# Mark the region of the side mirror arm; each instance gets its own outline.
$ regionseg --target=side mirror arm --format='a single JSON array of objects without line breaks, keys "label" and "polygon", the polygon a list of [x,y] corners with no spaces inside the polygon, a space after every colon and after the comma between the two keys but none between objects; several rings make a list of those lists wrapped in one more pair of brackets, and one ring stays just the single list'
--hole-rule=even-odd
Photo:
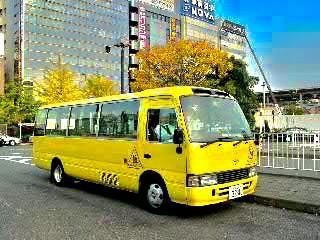
[{"label": "side mirror arm", "polygon": [[181,145],[183,142],[183,133],[182,129],[179,128],[175,129],[174,134],[174,143],[179,145],[178,146],[176,149],[176,153],[178,154],[181,154],[182,153],[182,149]]}]

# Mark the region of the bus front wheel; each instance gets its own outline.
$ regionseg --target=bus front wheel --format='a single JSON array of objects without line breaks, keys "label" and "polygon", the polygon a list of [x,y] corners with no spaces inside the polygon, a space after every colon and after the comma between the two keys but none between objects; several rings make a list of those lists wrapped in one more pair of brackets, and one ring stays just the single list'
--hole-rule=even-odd
[{"label": "bus front wheel", "polygon": [[140,193],[145,207],[151,212],[159,214],[164,213],[164,212],[167,208],[170,202],[167,190],[165,185],[162,181],[156,180],[150,180],[143,183],[142,184],[142,189]]},{"label": "bus front wheel", "polygon": [[66,184],[67,178],[66,173],[65,175],[64,169],[61,163],[62,162],[55,162],[52,164],[51,173],[51,179],[54,184],[58,186],[64,186]]}]

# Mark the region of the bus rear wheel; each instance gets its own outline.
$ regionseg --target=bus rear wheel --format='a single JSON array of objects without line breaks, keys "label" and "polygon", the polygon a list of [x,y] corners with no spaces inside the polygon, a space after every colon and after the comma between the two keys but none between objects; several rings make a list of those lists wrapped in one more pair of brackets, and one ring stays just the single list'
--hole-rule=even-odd
[{"label": "bus rear wheel", "polygon": [[143,183],[142,184],[142,188],[140,193],[144,205],[147,209],[148,210],[153,213],[160,214],[164,213],[167,209],[169,205],[170,200],[168,194],[165,184],[161,181],[157,180],[150,180]]},{"label": "bus rear wheel", "polygon": [[64,169],[61,163],[62,162],[55,162],[52,164],[51,173],[51,179],[54,184],[58,186],[62,186],[66,185],[67,179],[67,177],[64,171]]}]

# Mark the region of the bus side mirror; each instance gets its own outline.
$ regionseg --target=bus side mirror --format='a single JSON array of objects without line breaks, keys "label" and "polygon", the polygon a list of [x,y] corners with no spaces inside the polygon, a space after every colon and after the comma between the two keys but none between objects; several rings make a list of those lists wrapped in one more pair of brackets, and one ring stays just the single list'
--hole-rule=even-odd
[{"label": "bus side mirror", "polygon": [[181,128],[178,128],[174,130],[173,141],[174,144],[179,144],[179,145],[183,143],[183,132]]}]

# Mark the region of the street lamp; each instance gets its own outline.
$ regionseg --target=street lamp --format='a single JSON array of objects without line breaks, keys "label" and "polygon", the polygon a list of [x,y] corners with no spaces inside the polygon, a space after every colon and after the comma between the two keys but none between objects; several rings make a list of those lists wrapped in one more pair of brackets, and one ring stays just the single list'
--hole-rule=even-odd
[{"label": "street lamp", "polygon": [[[131,45],[127,44],[126,44],[121,41],[121,42],[118,43],[113,45],[113,47],[116,47],[121,48],[121,94],[125,93],[124,92],[124,62],[125,48],[129,47]],[[111,49],[111,47],[109,46],[105,46],[105,49],[106,53],[110,53]]]}]

